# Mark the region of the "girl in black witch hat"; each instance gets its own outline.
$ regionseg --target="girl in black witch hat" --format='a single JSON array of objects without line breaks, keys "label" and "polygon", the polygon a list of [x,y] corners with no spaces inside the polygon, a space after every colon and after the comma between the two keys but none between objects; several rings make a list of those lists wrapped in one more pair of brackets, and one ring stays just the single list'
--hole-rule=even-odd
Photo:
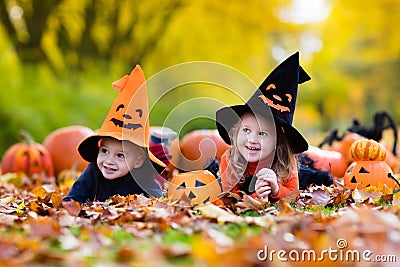
[{"label": "girl in black witch hat", "polygon": [[308,143],[304,138],[292,125],[297,95],[298,85],[311,79],[299,64],[299,53],[297,52],[280,64],[264,81],[249,100],[243,105],[224,107],[216,112],[216,121],[218,132],[225,142],[231,146],[221,158],[220,167],[220,174],[222,181],[223,190],[235,192],[239,190],[267,201],[271,198],[276,200],[283,197],[299,187],[297,165],[295,154],[308,150]]}]

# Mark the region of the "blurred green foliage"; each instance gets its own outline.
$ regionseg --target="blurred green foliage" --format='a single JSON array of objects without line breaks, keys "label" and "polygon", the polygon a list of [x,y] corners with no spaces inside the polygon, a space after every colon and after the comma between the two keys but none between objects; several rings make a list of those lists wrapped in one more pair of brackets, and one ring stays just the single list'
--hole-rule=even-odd
[{"label": "blurred green foliage", "polygon": [[[372,124],[372,115],[379,110],[386,110],[399,120],[400,114],[397,103],[400,96],[398,75],[400,68],[400,44],[397,40],[400,34],[397,22],[400,11],[400,2],[396,0],[380,0],[366,5],[364,1],[326,0],[329,15],[324,20],[313,22],[291,20],[281,14],[294,10],[290,7],[291,1],[266,0],[242,1],[236,0],[228,2],[207,0],[195,1],[182,0],[168,1],[164,0],[136,1],[89,0],[81,1],[64,0],[44,1],[0,0],[0,85],[3,91],[0,101],[0,155],[12,144],[19,141],[19,130],[26,130],[40,143],[50,132],[60,127],[75,124],[85,125],[93,129],[99,128],[117,92],[111,88],[111,83],[126,74],[137,64],[141,64],[147,79],[165,69],[180,63],[200,60],[218,62],[233,68],[247,76],[257,84],[261,83],[268,73],[286,56],[296,51],[301,51],[301,63],[313,80],[300,86],[294,122],[312,144],[320,143],[322,134],[333,128],[346,129],[351,123],[351,118],[356,117],[366,124]],[[153,108],[150,119],[151,125],[160,125],[168,118],[179,127],[181,136],[192,129],[213,127],[212,115],[218,107],[217,103],[206,104],[207,97],[226,103],[235,103],[253,93],[238,89],[239,96],[229,95],[223,90],[197,85],[176,90],[173,94],[167,95]],[[150,88],[149,95],[153,100],[164,92],[161,88]],[[187,116],[196,113],[203,109],[206,117],[187,121]],[[298,10],[302,14],[323,14],[321,10]],[[178,114],[168,117],[177,105],[183,109]],[[200,100],[184,106],[185,101],[195,98]]]}]

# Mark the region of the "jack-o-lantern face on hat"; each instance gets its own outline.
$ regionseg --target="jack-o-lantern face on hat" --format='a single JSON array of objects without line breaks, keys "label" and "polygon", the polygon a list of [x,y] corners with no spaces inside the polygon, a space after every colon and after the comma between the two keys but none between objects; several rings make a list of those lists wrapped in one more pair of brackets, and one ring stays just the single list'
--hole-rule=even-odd
[{"label": "jack-o-lantern face on hat", "polygon": [[[115,126],[133,130],[135,130],[138,128],[142,128],[143,126],[139,123],[132,123],[129,121],[134,121],[134,117],[126,113],[123,113],[122,119],[112,118],[110,121],[114,123]],[[118,112],[121,110],[124,112],[123,110],[125,110],[125,106],[124,104],[120,104],[116,109],[116,115],[120,113]],[[142,109],[136,109],[135,112],[136,112],[138,117],[142,119],[143,113]]]},{"label": "jack-o-lantern face on hat", "polygon": [[269,84],[265,89],[263,93],[264,94],[259,97],[263,99],[264,103],[268,104],[271,107],[282,112],[291,112],[290,106],[293,98],[291,94],[289,93],[282,93],[278,90],[276,90],[276,88],[275,84]]},{"label": "jack-o-lantern face on hat", "polygon": [[[115,133],[114,138],[128,140],[142,147],[148,147],[149,139],[149,126],[147,100],[147,90],[143,76],[134,76],[130,75],[126,75],[117,81],[113,83],[113,87],[119,91],[119,92],[99,132],[103,132],[108,134]],[[133,73],[138,74],[138,68],[135,72]]]},{"label": "jack-o-lantern face on hat", "polygon": [[85,160],[92,162],[96,160],[98,149],[98,142],[101,137],[111,137],[120,140],[129,141],[137,145],[146,149],[150,160],[162,168],[165,168],[165,164],[153,155],[149,149],[149,138],[150,140],[149,125],[148,98],[145,78],[140,66],[136,66],[129,75],[124,76],[112,84],[113,88],[119,91],[102,125],[98,131],[81,142],[78,147],[78,151]]}]

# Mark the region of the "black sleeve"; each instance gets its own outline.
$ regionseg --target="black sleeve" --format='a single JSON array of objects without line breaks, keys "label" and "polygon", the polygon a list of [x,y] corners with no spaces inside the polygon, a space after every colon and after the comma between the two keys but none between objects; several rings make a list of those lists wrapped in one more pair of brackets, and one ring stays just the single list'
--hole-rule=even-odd
[{"label": "black sleeve", "polygon": [[72,186],[70,191],[67,196],[63,198],[63,201],[68,201],[72,199],[82,204],[88,201],[93,201],[94,197],[96,193],[96,174],[95,163],[90,163],[88,167],[85,169]]},{"label": "black sleeve", "polygon": [[133,193],[137,194],[141,194],[142,193],[146,196],[152,196],[158,198],[164,197],[163,196],[161,188],[157,182],[155,178],[155,175],[159,175],[155,170],[151,163],[150,164],[150,160],[146,160],[141,168],[135,169],[131,172],[131,174],[134,180],[135,186],[137,189]]}]

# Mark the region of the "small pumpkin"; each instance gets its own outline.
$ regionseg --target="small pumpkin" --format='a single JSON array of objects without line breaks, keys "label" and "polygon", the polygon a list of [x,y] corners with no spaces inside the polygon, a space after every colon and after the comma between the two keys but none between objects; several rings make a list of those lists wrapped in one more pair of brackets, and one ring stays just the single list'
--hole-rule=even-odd
[{"label": "small pumpkin", "polygon": [[80,142],[85,138],[94,133],[94,131],[89,128],[85,126],[77,125],[73,125],[60,128],[52,132],[44,139],[43,144],[44,146],[50,153],[54,163],[55,174],[58,175],[61,171],[67,169],[71,169],[76,163],[77,165],[76,169],[79,171],[83,171],[87,167],[89,163],[82,158],[77,151],[77,147]]},{"label": "small pumpkin", "polygon": [[361,139],[356,141],[352,144],[350,149],[353,160],[357,161],[358,160],[370,160],[374,161],[375,160],[380,161],[385,160],[386,154],[386,148],[381,144],[371,139]]},{"label": "small pumpkin", "polygon": [[361,189],[370,186],[377,186],[381,183],[393,189],[395,185],[395,181],[393,178],[393,172],[389,165],[385,162],[386,148],[381,144],[371,139],[364,139],[366,138],[355,141],[352,145],[350,150],[353,157],[354,162],[350,164],[344,176],[344,184],[348,187],[352,189],[356,188]]},{"label": "small pumpkin", "polygon": [[195,205],[204,204],[208,202],[213,202],[218,200],[218,196],[222,193],[221,188],[219,182],[209,171],[205,170],[198,170],[200,171],[195,171],[180,173],[173,177],[168,185],[168,197],[173,200],[177,200],[181,199],[185,196],[187,198],[191,200],[191,205]]},{"label": "small pumpkin", "polygon": [[214,158],[219,159],[229,146],[223,140],[219,135],[217,130],[205,129],[200,130],[195,130],[185,135],[179,143],[180,149],[181,154],[179,158],[178,169],[185,171],[190,171],[204,169],[209,161]]},{"label": "small pumpkin", "polygon": [[52,159],[50,154],[47,150],[42,144],[36,143],[30,135],[26,132],[20,132],[23,139],[22,142],[13,145],[7,149],[2,158],[1,163],[1,169],[3,173],[14,172],[23,172],[28,175],[39,174],[44,174],[48,177],[54,176],[54,167]]}]

